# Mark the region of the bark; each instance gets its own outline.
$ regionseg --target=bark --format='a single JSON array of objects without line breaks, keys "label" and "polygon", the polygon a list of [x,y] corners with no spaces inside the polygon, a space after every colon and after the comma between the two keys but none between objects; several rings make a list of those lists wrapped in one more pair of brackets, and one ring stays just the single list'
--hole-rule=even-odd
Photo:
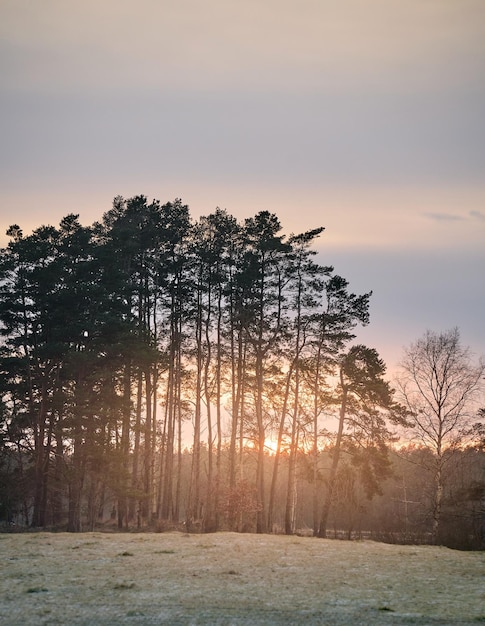
[{"label": "bark", "polygon": [[290,392],[290,386],[293,373],[294,361],[293,361],[286,377],[285,390],[279,425],[276,450],[273,465],[272,479],[271,483],[268,507],[267,526],[270,533],[273,529],[273,523],[274,509],[276,502],[276,488],[279,471],[282,444],[287,414],[287,410]]},{"label": "bark", "polygon": [[348,389],[344,384],[342,370],[340,372],[340,378],[342,386],[342,396],[339,414],[339,422],[337,436],[333,452],[332,463],[328,480],[326,496],[324,502],[319,525],[318,537],[325,538],[327,530],[328,519],[331,508],[340,456],[342,439],[345,420],[348,394]]}]

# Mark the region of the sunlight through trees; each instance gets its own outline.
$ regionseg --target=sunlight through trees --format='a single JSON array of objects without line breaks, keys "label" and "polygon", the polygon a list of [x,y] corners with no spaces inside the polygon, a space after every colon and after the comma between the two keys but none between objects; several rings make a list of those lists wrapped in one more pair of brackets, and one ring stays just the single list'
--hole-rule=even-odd
[{"label": "sunlight through trees", "polygon": [[[374,349],[354,344],[358,326],[368,324],[370,293],[356,294],[332,266],[317,263],[314,245],[324,228],[286,236],[276,215],[263,211],[241,223],[221,209],[194,222],[182,200],[165,203],[139,196],[127,199],[118,196],[99,222],[85,228],[76,215],[67,215],[57,227],[41,226],[28,236],[15,224],[9,229],[10,243],[0,254],[1,383],[1,513],[6,521],[38,527],[63,527],[74,532],[109,523],[121,529],[182,527],[189,531],[246,530],[326,535],[341,529],[401,532],[383,503],[391,485],[398,492],[405,483],[407,491],[393,500],[405,502],[419,480],[436,484],[433,525],[427,522],[425,490],[420,493],[419,533],[435,535],[446,495],[444,458],[463,441],[464,425],[469,430],[468,447],[458,448],[466,467],[472,450],[483,465],[483,441],[480,445],[478,416],[463,421],[465,403],[484,371],[469,366],[469,355],[459,347],[457,334],[442,335],[444,362],[432,333],[407,352],[404,363],[409,377],[400,386],[402,407],[385,377],[385,365]],[[395,456],[396,427],[408,427],[411,421],[421,445]],[[435,476],[412,477],[401,461],[406,455],[415,462],[420,454],[435,468]],[[465,483],[476,487],[474,498],[483,499],[483,477],[469,469]],[[406,532],[410,531],[411,513],[406,509]],[[371,516],[372,499],[382,507]]]}]

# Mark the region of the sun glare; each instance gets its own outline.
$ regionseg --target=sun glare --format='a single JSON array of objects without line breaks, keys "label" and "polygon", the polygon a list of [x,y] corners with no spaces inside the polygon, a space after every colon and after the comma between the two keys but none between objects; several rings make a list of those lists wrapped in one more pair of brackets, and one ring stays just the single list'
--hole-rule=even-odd
[{"label": "sun glare", "polygon": [[278,444],[277,439],[265,439],[265,451],[267,452],[271,455],[275,455],[277,451],[277,448]]}]

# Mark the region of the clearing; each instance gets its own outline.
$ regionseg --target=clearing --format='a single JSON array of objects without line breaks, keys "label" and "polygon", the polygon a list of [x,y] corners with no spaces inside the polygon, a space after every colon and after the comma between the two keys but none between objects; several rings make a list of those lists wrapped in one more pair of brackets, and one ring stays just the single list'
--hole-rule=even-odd
[{"label": "clearing", "polygon": [[113,625],[118,624],[221,625],[322,624],[335,625],[476,624],[485,621],[485,552],[461,552],[435,546],[396,546],[366,541],[354,542],[298,537],[225,533],[194,535],[172,532],[160,534],[116,534],[94,532],[81,534],[51,533],[0,534],[0,623],[7,625]]}]

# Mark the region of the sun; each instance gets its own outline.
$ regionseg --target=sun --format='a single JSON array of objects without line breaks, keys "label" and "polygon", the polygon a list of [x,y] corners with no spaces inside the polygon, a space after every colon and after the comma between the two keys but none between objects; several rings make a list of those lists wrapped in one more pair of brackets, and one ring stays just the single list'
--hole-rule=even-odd
[{"label": "sun", "polygon": [[276,454],[278,445],[278,443],[277,439],[267,438],[266,438],[264,443],[265,451],[272,456]]}]

